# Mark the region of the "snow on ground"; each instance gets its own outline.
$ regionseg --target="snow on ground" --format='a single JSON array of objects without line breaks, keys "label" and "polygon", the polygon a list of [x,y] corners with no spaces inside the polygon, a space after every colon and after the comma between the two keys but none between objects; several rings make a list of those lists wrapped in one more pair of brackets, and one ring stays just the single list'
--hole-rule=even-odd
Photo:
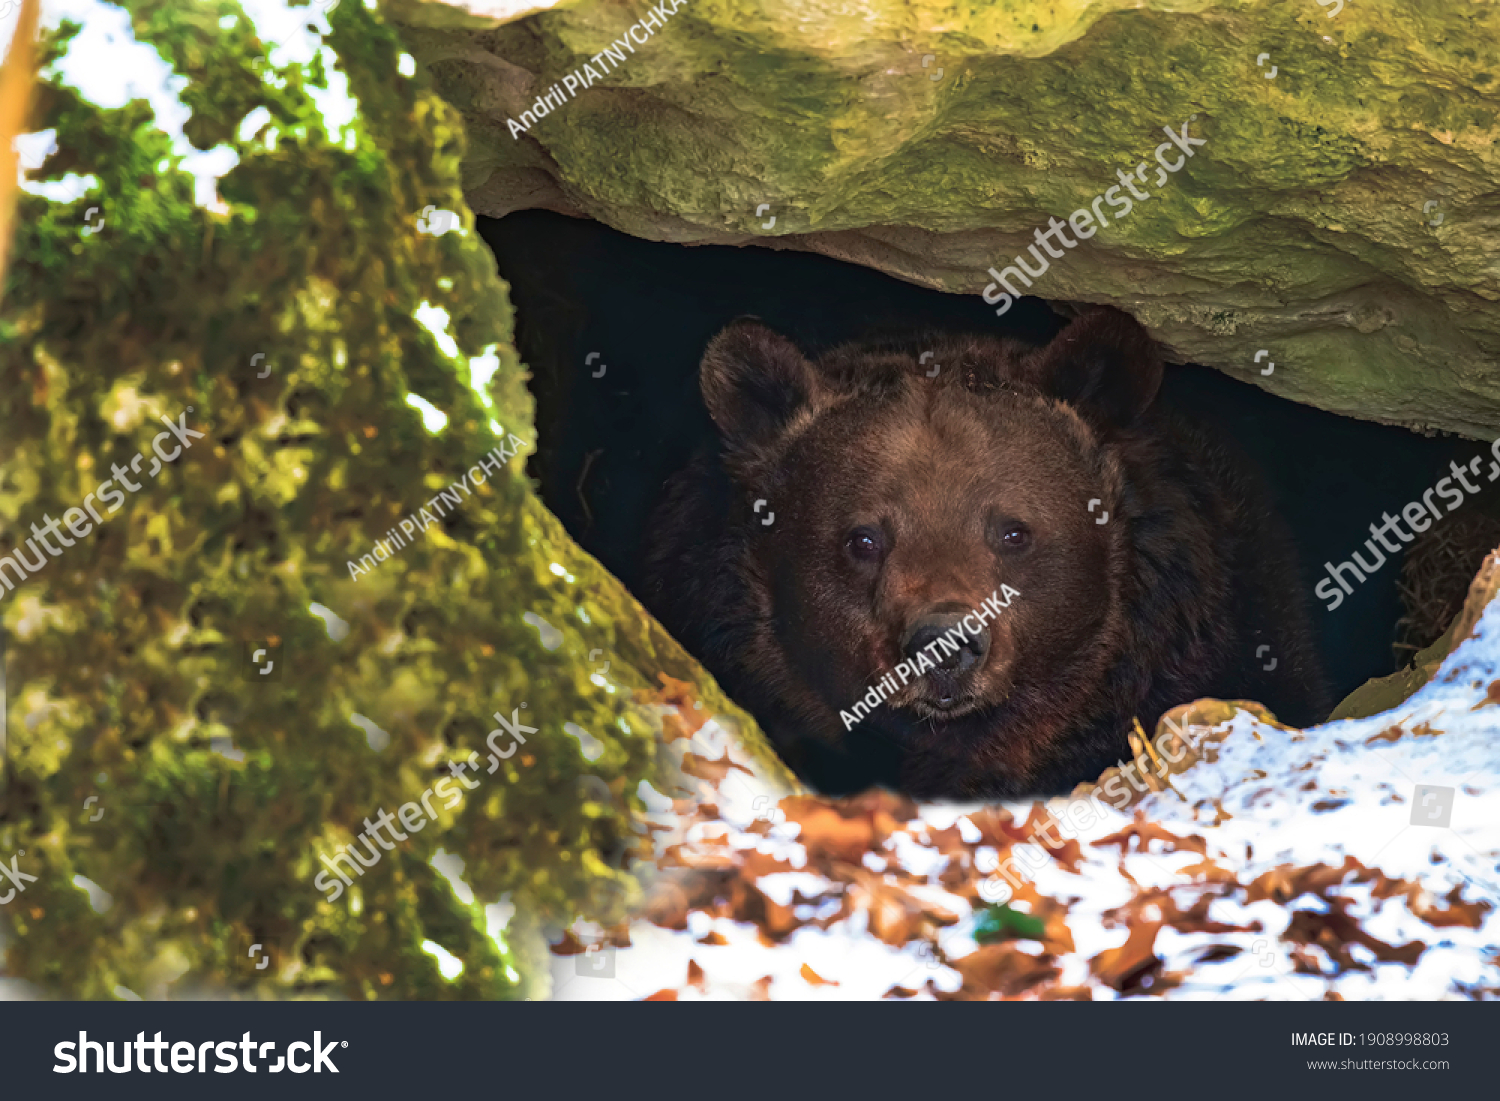
[{"label": "snow on ground", "polygon": [[1493,601],[1429,684],[1389,713],[1291,732],[1241,711],[1214,727],[1187,727],[1203,758],[1122,811],[1079,794],[1045,804],[923,805],[883,792],[840,801],[781,795],[711,720],[677,743],[691,797],[652,796],[657,868],[643,911],[626,925],[607,931],[580,922],[554,946],[553,997],[566,1000],[675,999],[1057,998],[1420,999],[1500,996],[1500,601]]}]

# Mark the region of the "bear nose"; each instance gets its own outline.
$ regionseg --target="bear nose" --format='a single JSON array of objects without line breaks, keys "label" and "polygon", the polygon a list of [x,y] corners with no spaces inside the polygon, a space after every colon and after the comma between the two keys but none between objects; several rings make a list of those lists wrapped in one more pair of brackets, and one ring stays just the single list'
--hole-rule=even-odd
[{"label": "bear nose", "polygon": [[[963,621],[972,610],[954,602],[935,606],[918,617],[910,624],[901,645],[902,652],[909,660],[916,661],[918,654],[931,646],[928,656],[939,669],[952,674],[964,674],[983,661],[989,649],[990,635],[983,621],[979,621],[980,630],[976,635],[963,627]],[[932,645],[945,636],[949,645]],[[969,623],[975,623],[976,615]]]}]

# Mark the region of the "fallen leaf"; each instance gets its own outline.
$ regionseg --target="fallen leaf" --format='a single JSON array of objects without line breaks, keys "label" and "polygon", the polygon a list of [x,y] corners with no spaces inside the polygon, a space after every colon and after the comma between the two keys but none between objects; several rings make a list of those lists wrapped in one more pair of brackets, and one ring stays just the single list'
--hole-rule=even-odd
[{"label": "fallen leaf", "polygon": [[1417,917],[1435,927],[1459,926],[1478,930],[1483,925],[1484,917],[1493,907],[1491,903],[1480,899],[1469,902],[1462,901],[1463,884],[1458,884],[1444,897],[1449,904],[1448,908],[1441,908],[1432,903],[1420,888],[1413,891],[1409,897],[1409,907]]},{"label": "fallen leaf", "polygon": [[[1207,848],[1206,839],[1199,835],[1179,836],[1162,826],[1146,820],[1141,812],[1137,811],[1134,821],[1119,832],[1092,842],[1097,847],[1119,845],[1123,854],[1131,851],[1149,853],[1151,841],[1161,842],[1166,852],[1189,851],[1206,854]],[[1135,843],[1132,850],[1131,841]]]},{"label": "fallen leaf", "polygon": [[1142,980],[1159,973],[1163,962],[1154,954],[1154,941],[1164,922],[1139,922],[1130,926],[1125,943],[1119,947],[1102,951],[1090,961],[1091,970],[1103,982],[1122,993],[1141,992],[1145,985]]},{"label": "fallen leaf", "polygon": [[852,864],[859,864],[864,853],[871,850],[875,836],[874,823],[865,816],[845,817],[825,801],[809,797],[791,797],[781,802],[788,821],[800,825],[797,841],[807,849],[810,859],[818,857],[838,859]]},{"label": "fallen leaf", "polygon": [[664,715],[662,720],[664,739],[669,742],[681,738],[691,738],[710,718],[708,711],[700,707],[692,685],[674,678],[665,673],[658,673],[664,687],[655,691],[642,690],[637,694],[641,702],[675,707],[675,713]]},{"label": "fallen leaf", "polygon": [[810,966],[804,963],[800,969],[800,973],[803,979],[813,986],[821,986],[825,985],[838,986],[838,982],[821,978],[817,973],[812,970]]},{"label": "fallen leaf", "polygon": [[1426,943],[1416,939],[1403,945],[1394,945],[1381,941],[1361,928],[1355,918],[1345,912],[1343,899],[1332,899],[1328,913],[1321,913],[1305,910],[1295,911],[1283,935],[1283,939],[1320,947],[1341,970],[1370,970],[1369,966],[1356,960],[1348,949],[1354,944],[1365,946],[1380,962],[1397,962],[1409,965],[1415,964],[1427,947]]},{"label": "fallen leaf", "polygon": [[[963,985],[958,996],[986,997],[994,991],[1011,998],[1056,978],[1061,972],[1045,958],[1031,955],[1006,944],[982,946],[970,953],[949,963],[962,977]],[[939,994],[943,999],[952,998],[953,994]]]},{"label": "fallen leaf", "polygon": [[723,756],[717,759],[710,759],[690,752],[684,754],[682,762],[682,771],[688,775],[716,784],[722,781],[731,769],[737,769],[752,777],[753,771],[732,760],[727,747]]},{"label": "fallen leaf", "polygon": [[1500,703],[1500,678],[1488,684],[1485,697],[1470,710],[1478,710],[1483,707],[1498,703]]}]

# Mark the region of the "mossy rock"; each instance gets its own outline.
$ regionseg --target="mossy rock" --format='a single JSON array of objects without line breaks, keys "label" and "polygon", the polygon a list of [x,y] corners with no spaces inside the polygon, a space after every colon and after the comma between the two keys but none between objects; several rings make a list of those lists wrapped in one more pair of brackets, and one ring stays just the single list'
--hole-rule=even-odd
[{"label": "mossy rock", "polygon": [[399,9],[410,48],[466,122],[465,195],[479,214],[543,207],[589,217],[643,238],[809,249],[953,293],[976,294],[1055,217],[1065,219],[1152,157],[1168,126],[1208,141],[1142,204],[1068,253],[1039,278],[1033,292],[1049,299],[1117,304],[1142,319],[1177,359],[1214,366],[1291,399],[1355,417],[1489,438],[1500,430],[1500,278],[1493,263],[1500,241],[1490,197],[1500,185],[1495,93],[1500,72],[1500,13],[1493,6],[1401,0],[1379,6],[1201,0],[1189,4],[1119,0],[959,5],[933,0],[877,0],[865,5],[757,6],[726,0],[691,0],[604,72],[517,137],[508,123],[645,17],[645,5],[566,4],[490,29],[452,26],[443,6],[405,1]]},{"label": "mossy rock", "polygon": [[[533,419],[505,286],[461,199],[462,126],[378,15],[355,2],[339,5],[321,42],[294,24],[309,61],[279,60],[232,0],[140,0],[128,6],[133,33],[185,79],[180,101],[192,112],[176,145],[144,99],[105,109],[81,98],[52,63],[69,49],[75,26],[45,37],[43,77],[23,131],[55,130],[58,150],[29,178],[56,186],[67,173],[96,177],[67,200],[23,193],[0,308],[0,556],[10,555],[46,517],[70,515],[120,463],[137,487],[85,537],[0,596],[0,622],[8,642],[7,729],[0,855],[37,879],[0,909],[5,977],[69,998],[164,997],[205,989],[236,997],[503,998],[546,994],[544,926],[618,918],[642,894],[630,861],[641,849],[642,783],[670,793],[680,773],[663,746],[663,673],[681,682],[671,697],[733,727],[775,785],[793,787],[753,727],[620,585],[568,538],[524,477]],[[363,831],[362,820],[418,800],[457,761],[487,759],[486,732],[518,708],[537,734],[330,901],[314,881],[324,857]],[[216,183],[221,204],[196,196],[181,154],[221,145],[238,160]],[[167,464],[129,472],[168,419],[204,434]],[[437,514],[399,548],[386,533],[424,507]],[[341,127],[318,109],[347,91],[358,113]],[[460,975],[444,974],[434,945],[465,964]],[[458,211],[460,226],[442,233],[434,210]]]}]

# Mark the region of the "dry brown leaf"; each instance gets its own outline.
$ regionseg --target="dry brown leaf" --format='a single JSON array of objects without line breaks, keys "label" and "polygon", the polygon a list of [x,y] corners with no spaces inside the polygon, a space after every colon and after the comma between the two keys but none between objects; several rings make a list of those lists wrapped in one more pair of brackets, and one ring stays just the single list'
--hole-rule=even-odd
[{"label": "dry brown leaf", "polygon": [[1154,941],[1164,922],[1137,921],[1129,926],[1126,942],[1119,947],[1101,952],[1090,961],[1091,971],[1104,983],[1121,992],[1142,992],[1146,984],[1143,980],[1160,973],[1162,962],[1154,953]]},{"label": "dry brown leaf", "polygon": [[978,883],[982,879],[975,866],[972,855],[966,852],[952,854],[937,876],[937,884],[950,893],[966,900],[973,906],[978,898]]},{"label": "dry brown leaf", "polygon": [[682,762],[682,771],[688,775],[716,784],[722,781],[731,769],[738,769],[749,777],[754,775],[752,770],[732,760],[727,747],[723,756],[717,759],[711,759],[690,752],[684,754]]},{"label": "dry brown leaf", "polygon": [[[1043,932],[1039,940],[1049,954],[1058,955],[1075,952],[1075,944],[1066,922],[1068,906],[1048,896],[1041,895],[1031,882],[1022,882],[1013,892],[1007,905],[1016,910],[1043,923]],[[986,906],[990,904],[981,898],[981,903]]]},{"label": "dry brown leaf", "polygon": [[900,888],[885,882],[877,875],[867,873],[858,876],[845,894],[847,902],[845,909],[850,914],[861,912],[867,913],[869,932],[885,943],[898,947],[906,944],[914,935],[924,915],[924,907]]},{"label": "dry brown leaf", "polygon": [[1034,806],[1031,814],[1023,826],[1027,840],[1043,848],[1062,866],[1068,871],[1076,874],[1083,857],[1081,845],[1076,839],[1062,837],[1057,819],[1039,803]]},{"label": "dry brown leaf", "polygon": [[796,916],[795,907],[803,901],[802,896],[795,891],[791,905],[783,906],[763,892],[752,882],[738,879],[731,884],[729,903],[730,912],[734,920],[755,924],[763,940],[769,943],[778,943],[806,922]]},{"label": "dry brown leaf", "polygon": [[849,799],[840,800],[838,810],[847,817],[864,816],[871,821],[873,838],[871,846],[872,850],[883,848],[886,841],[893,833],[906,831],[907,825],[920,818],[917,803],[906,797],[880,788]]},{"label": "dry brown leaf", "polygon": [[1182,867],[1178,874],[1183,877],[1193,880],[1199,880],[1209,883],[1237,883],[1236,873],[1232,870],[1216,863],[1210,858],[1205,857],[1201,862]]},{"label": "dry brown leaf", "polygon": [[1072,953],[1077,950],[1066,920],[1068,910],[1065,905],[1045,896],[1038,896],[1032,904],[1031,915],[1042,921],[1044,926],[1044,931],[1040,941],[1049,953],[1058,955]]},{"label": "dry brown leaf", "polygon": [[797,839],[807,850],[810,861],[816,858],[832,858],[859,865],[864,854],[872,849],[875,836],[875,824],[865,816],[845,817],[827,802],[811,797],[790,797],[782,801],[782,808],[789,822],[796,822],[801,827]]},{"label": "dry brown leaf", "polygon": [[978,844],[992,846],[1003,856],[1013,843],[1026,840],[1026,834],[1021,830],[1008,810],[999,806],[985,807],[966,816],[981,835]]},{"label": "dry brown leaf", "polygon": [[1093,842],[1096,847],[1119,845],[1122,853],[1135,852],[1150,853],[1150,842],[1157,841],[1162,843],[1166,852],[1189,851],[1206,854],[1208,841],[1200,835],[1179,836],[1162,826],[1146,820],[1142,812],[1137,811],[1133,822],[1118,832]]},{"label": "dry brown leaf", "polygon": [[586,951],[585,946],[579,942],[571,930],[564,930],[561,939],[549,947],[552,954],[562,956],[580,955]]},{"label": "dry brown leaf", "polygon": [[1364,946],[1381,962],[1395,962],[1414,965],[1428,946],[1418,939],[1399,946],[1381,941],[1361,928],[1356,919],[1345,912],[1344,899],[1331,899],[1329,903],[1330,909],[1325,913],[1302,910],[1294,912],[1282,939],[1317,946],[1341,969],[1369,970],[1368,966],[1356,960],[1350,952],[1350,946],[1356,944]]},{"label": "dry brown leaf", "polygon": [[1025,821],[1016,820],[1004,807],[985,807],[966,816],[981,835],[978,844],[995,848],[1003,861],[1011,846],[1018,843],[1031,843],[1045,850],[1066,870],[1076,873],[1084,855],[1077,839],[1063,838],[1060,824],[1042,802],[1036,801]]},{"label": "dry brown leaf", "polygon": [[1152,892],[1148,903],[1159,906],[1166,923],[1181,933],[1227,934],[1233,932],[1258,932],[1262,929],[1257,921],[1246,925],[1239,925],[1219,921],[1210,917],[1210,906],[1221,897],[1210,892],[1200,895],[1188,910],[1181,910],[1169,892]]},{"label": "dry brown leaf", "polygon": [[942,829],[928,829],[929,845],[936,851],[944,855],[951,856],[958,854],[968,855],[973,848],[962,839],[962,832],[957,825]]},{"label": "dry brown leaf", "polygon": [[804,963],[800,969],[800,973],[803,979],[813,986],[821,986],[825,985],[834,986],[840,985],[837,981],[827,980],[821,977],[808,965]]},{"label": "dry brown leaf", "polygon": [[1321,977],[1325,977],[1321,966],[1315,955],[1302,945],[1297,945],[1292,947],[1289,954],[1293,964],[1293,971],[1298,974]]},{"label": "dry brown leaf", "polygon": [[1471,902],[1463,902],[1462,897],[1463,884],[1454,886],[1445,899],[1450,905],[1444,909],[1428,901],[1428,896],[1419,887],[1410,893],[1408,904],[1413,914],[1434,927],[1444,927],[1459,926],[1478,930],[1483,924],[1485,915],[1493,907],[1489,902],[1477,899]]},{"label": "dry brown leaf", "polygon": [[1478,710],[1483,707],[1498,703],[1500,703],[1500,679],[1491,682],[1487,687],[1485,698],[1469,710]]},{"label": "dry brown leaf", "polygon": [[763,875],[776,874],[798,871],[794,865],[773,855],[753,849],[741,850],[740,873],[748,878],[757,878]]},{"label": "dry brown leaf", "polygon": [[700,707],[692,685],[663,673],[658,673],[664,687],[655,691],[641,690],[636,694],[641,703],[666,705],[676,708],[675,713],[664,714],[662,721],[664,740],[668,742],[681,738],[691,738],[710,718],[708,711]]},{"label": "dry brown leaf", "polygon": [[1326,899],[1329,888],[1342,884],[1346,879],[1354,883],[1373,883],[1375,896],[1385,898],[1404,893],[1407,887],[1404,881],[1392,879],[1377,869],[1367,868],[1352,856],[1346,856],[1343,864],[1337,867],[1321,863],[1307,866],[1281,865],[1264,873],[1246,887],[1247,901],[1252,902],[1266,898],[1283,905],[1305,893]]},{"label": "dry brown leaf", "polygon": [[[1008,944],[982,945],[970,954],[948,962],[963,977],[963,985],[958,996],[984,997],[993,992],[1013,997],[1056,978],[1061,972],[1046,958],[1028,954]],[[952,998],[953,994],[937,993],[943,999]]]},{"label": "dry brown leaf", "polygon": [[733,852],[726,849],[711,849],[706,847],[707,842],[695,842],[667,846],[657,864],[663,868],[679,867],[700,870],[726,870],[739,868]]}]

